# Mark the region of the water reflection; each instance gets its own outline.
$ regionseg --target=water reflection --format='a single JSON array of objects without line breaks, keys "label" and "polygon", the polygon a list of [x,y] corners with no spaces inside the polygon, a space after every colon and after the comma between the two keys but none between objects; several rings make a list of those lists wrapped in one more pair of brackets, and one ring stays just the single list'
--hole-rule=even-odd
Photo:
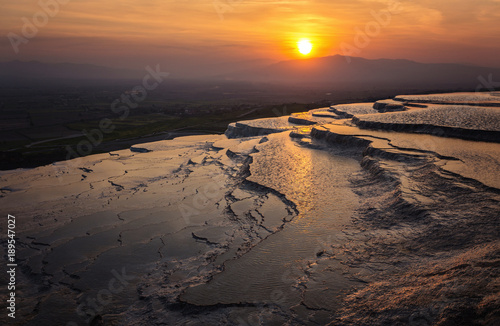
[{"label": "water reflection", "polygon": [[[304,270],[310,267],[308,261],[315,259],[320,246],[328,246],[337,241],[342,241],[341,236],[342,226],[349,221],[357,203],[357,197],[350,189],[348,180],[349,174],[361,171],[358,161],[352,158],[333,154],[326,151],[299,146],[284,133],[269,136],[270,141],[262,144],[259,153],[255,154],[250,170],[252,175],[247,179],[275,189],[297,204],[299,215],[282,230],[267,238],[239,259],[226,262],[224,272],[215,276],[211,282],[188,290],[183,299],[199,304],[208,304],[246,302],[277,303],[272,300],[273,294],[280,290],[280,306],[287,310],[301,302],[301,278],[305,275]],[[338,278],[331,281],[343,283],[348,287],[348,283],[339,272]],[[326,291],[329,285],[324,285]]]}]

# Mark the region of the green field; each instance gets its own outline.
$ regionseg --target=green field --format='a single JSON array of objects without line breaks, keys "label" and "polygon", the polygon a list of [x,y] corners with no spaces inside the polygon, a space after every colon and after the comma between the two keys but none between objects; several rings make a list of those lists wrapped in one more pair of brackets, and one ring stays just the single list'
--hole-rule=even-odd
[{"label": "green field", "polygon": [[[228,124],[234,121],[287,115],[296,112],[300,112],[319,107],[318,103],[311,104],[291,103],[277,105],[249,106],[232,108],[225,104],[224,109],[204,111],[203,107],[206,103],[195,106],[192,102],[189,108],[189,112],[182,115],[163,112],[150,112],[155,110],[145,110],[140,107],[131,111],[130,115],[125,119],[121,120],[119,116],[112,115],[109,108],[104,107],[99,110],[95,110],[97,118],[85,120],[80,118],[82,111],[76,110],[64,111],[65,118],[77,121],[66,122],[59,120],[50,120],[50,118],[62,114],[61,109],[57,108],[52,111],[46,108],[42,110],[31,109],[37,114],[30,113],[32,117],[43,116],[43,120],[35,119],[33,127],[10,131],[20,137],[9,140],[6,136],[0,144],[1,169],[8,169],[20,167],[33,167],[65,159],[67,154],[66,146],[75,148],[78,143],[86,139],[83,133],[99,128],[99,124],[102,119],[111,119],[113,128],[112,133],[103,133],[103,140],[101,144],[92,148],[92,154],[106,152],[125,148],[132,142],[140,143],[142,138],[148,137],[172,131],[179,132],[206,133],[219,134],[224,133]],[[166,105],[156,102],[156,108]],[[63,138],[79,134],[83,135],[71,138]],[[144,106],[151,107],[152,103],[147,102]],[[123,142],[115,144],[118,139]]]}]

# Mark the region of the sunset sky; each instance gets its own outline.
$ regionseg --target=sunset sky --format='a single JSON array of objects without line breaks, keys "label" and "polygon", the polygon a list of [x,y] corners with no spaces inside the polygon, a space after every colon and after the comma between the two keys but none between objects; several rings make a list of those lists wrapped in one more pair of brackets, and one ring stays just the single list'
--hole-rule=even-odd
[{"label": "sunset sky", "polygon": [[[271,62],[306,57],[297,51],[297,41],[307,38],[314,46],[308,57],[343,54],[346,48],[356,50],[351,55],[369,58],[401,58],[424,62],[455,62],[500,67],[500,0],[415,0],[411,1],[361,0],[260,1],[252,0],[150,0],[141,2],[128,0],[60,0],[59,10],[45,25],[41,24],[35,36],[26,38],[27,42],[19,45],[19,53],[15,54],[8,36],[10,32],[22,37],[23,17],[32,22],[34,16],[42,10],[37,0],[1,0],[0,27],[2,34],[0,61],[21,60],[37,60],[47,62],[66,62],[87,63],[118,67],[138,68],[158,63],[170,67],[176,73],[190,75],[229,70],[248,61]],[[356,45],[356,35],[368,27],[370,35],[365,43]],[[48,3],[53,0],[40,0]]]}]

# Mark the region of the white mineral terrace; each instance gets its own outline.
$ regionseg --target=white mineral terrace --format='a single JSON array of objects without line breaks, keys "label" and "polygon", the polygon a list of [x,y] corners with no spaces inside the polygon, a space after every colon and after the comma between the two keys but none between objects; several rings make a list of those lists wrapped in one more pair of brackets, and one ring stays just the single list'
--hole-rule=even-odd
[{"label": "white mineral terrace", "polygon": [[[429,325],[453,325],[457,319],[492,325],[498,320],[499,303],[498,260],[500,252],[500,93],[459,93],[426,95],[402,95],[386,101],[337,105],[289,116],[231,123],[224,135],[190,136],[134,146],[130,149],[79,158],[32,169],[3,172],[0,176],[2,213],[16,216],[18,274],[16,298],[18,319],[8,325]],[[0,323],[7,325],[6,313],[1,314]],[[0,278],[5,285],[8,277],[4,272]],[[2,234],[7,234],[5,223],[1,226]]]}]

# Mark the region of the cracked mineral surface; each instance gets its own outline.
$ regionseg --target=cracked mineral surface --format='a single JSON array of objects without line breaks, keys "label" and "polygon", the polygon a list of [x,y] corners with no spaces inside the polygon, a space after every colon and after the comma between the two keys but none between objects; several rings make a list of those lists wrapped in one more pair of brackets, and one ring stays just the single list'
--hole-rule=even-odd
[{"label": "cracked mineral surface", "polygon": [[[403,95],[384,101],[338,105],[284,117],[237,122],[229,125],[226,135],[191,136],[133,146],[129,149],[85,157],[27,170],[2,171],[0,175],[2,211],[16,216],[17,254],[19,269],[16,291],[17,317],[13,325],[470,325],[498,325],[500,321],[500,170],[500,102],[498,93],[457,93],[453,94]],[[6,314],[1,314],[0,321],[6,324]],[[1,274],[0,281],[6,282],[8,276]],[[6,235],[6,223],[0,229]]]}]

